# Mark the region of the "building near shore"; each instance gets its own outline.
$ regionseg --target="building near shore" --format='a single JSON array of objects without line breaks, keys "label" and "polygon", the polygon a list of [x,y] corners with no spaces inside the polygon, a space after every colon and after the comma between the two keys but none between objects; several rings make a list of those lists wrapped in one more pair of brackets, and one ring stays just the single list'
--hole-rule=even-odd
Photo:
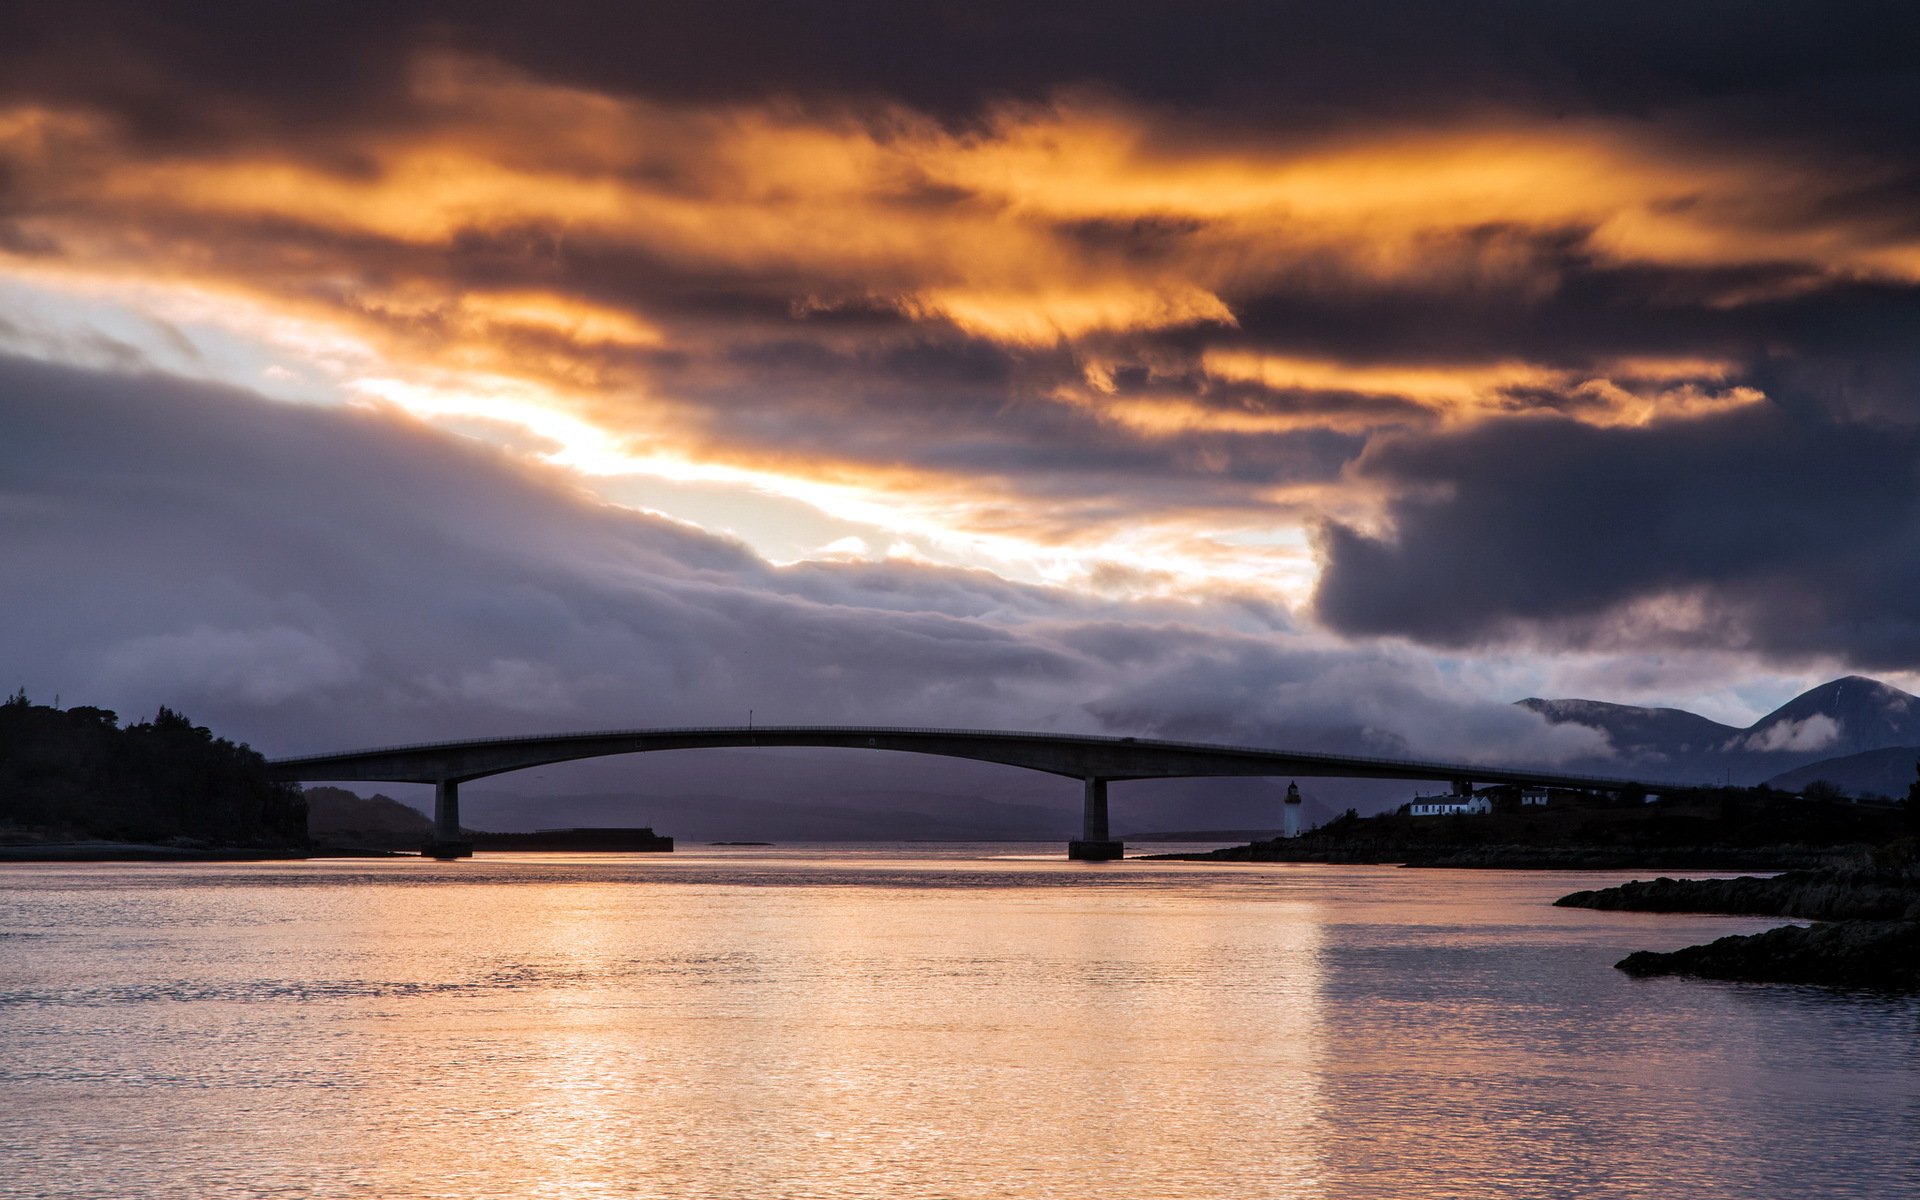
[{"label": "building near shore", "polygon": [[1409,806],[1408,811],[1411,816],[1482,815],[1492,812],[1492,801],[1485,795],[1441,795],[1437,796],[1416,796]]}]

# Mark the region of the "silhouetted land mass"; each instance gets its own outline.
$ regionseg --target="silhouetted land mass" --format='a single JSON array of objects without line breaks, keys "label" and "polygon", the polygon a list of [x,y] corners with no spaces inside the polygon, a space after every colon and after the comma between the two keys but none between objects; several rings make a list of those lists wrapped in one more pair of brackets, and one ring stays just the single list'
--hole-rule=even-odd
[{"label": "silhouetted land mass", "polygon": [[1779,790],[1799,792],[1811,789],[1832,788],[1851,795],[1889,797],[1902,795],[1913,776],[1916,761],[1920,761],[1920,744],[1885,747],[1822,760],[1779,775],[1766,782]]},{"label": "silhouetted land mass", "polygon": [[1637,951],[1615,965],[1633,976],[1684,975],[1741,981],[1812,983],[1846,987],[1920,989],[1920,844],[1909,840],[1882,851],[1878,867],[1792,872],[1768,879],[1688,880],[1662,878],[1572,894],[1557,901],[1557,905],[1621,911],[1690,912],[1797,917],[1823,922],[1812,926],[1788,926],[1753,935],[1738,935],[1671,952]]},{"label": "silhouetted land mass", "polygon": [[326,786],[306,787],[307,830],[316,847],[330,850],[365,849],[414,851],[432,838],[432,821],[423,813],[382,793],[365,798],[345,789]]},{"label": "silhouetted land mass", "polygon": [[1614,911],[1691,912],[1803,918],[1823,922],[1812,926],[1788,926],[1753,935],[1738,935],[1671,952],[1636,951],[1615,965],[1635,976],[1678,975],[1760,982],[1814,983],[1840,987],[1920,989],[1920,781],[1915,781],[1901,814],[1905,836],[1870,852],[1854,865],[1785,873],[1776,877],[1696,880],[1662,878],[1570,894],[1555,904]]},{"label": "silhouetted land mass", "polygon": [[1294,839],[1271,839],[1204,853],[1155,857],[1239,861],[1353,863],[1401,863],[1412,866],[1571,869],[1627,868],[1721,870],[1776,870],[1819,866],[1858,856],[1864,848],[1887,844],[1903,831],[1903,816],[1899,805],[1850,802],[1840,797],[1796,796],[1760,788],[1706,788],[1668,794],[1651,803],[1636,794],[1616,799],[1555,791],[1545,806],[1523,808],[1514,789],[1487,789],[1494,810],[1486,814],[1415,817],[1403,811],[1364,818],[1352,812]]},{"label": "silhouetted land mass", "polygon": [[[1920,746],[1920,698],[1874,679],[1848,675],[1806,691],[1745,728],[1729,726],[1683,710],[1634,706],[1580,699],[1526,699],[1517,703],[1552,722],[1583,724],[1606,733],[1618,770],[1643,771],[1664,780],[1708,782],[1725,779],[1745,785],[1765,781],[1782,790],[1799,791],[1814,779],[1824,779],[1858,795],[1900,796],[1912,777],[1913,747]],[[1855,761],[1860,754],[1907,747],[1903,762],[1889,775],[1874,763]]]},{"label": "silhouetted land mass", "polygon": [[[317,848],[338,853],[352,850],[413,851],[432,838],[433,824],[423,813],[382,793],[365,798],[345,789],[323,786],[306,788],[309,832]],[[524,832],[492,832],[467,829],[462,832],[477,850],[496,851],[635,852],[663,852],[673,850],[673,838],[657,834],[649,827],[585,827]]]},{"label": "silhouetted land mass", "polygon": [[1833,987],[1920,991],[1920,921],[1845,921],[1811,926],[1791,925],[1753,935],[1726,937],[1707,944],[1665,953],[1640,950],[1615,964],[1620,970],[1635,976],[1681,975],[1733,981],[1818,984]]},{"label": "silhouetted land mass", "polygon": [[1576,892],[1555,901],[1558,906],[1617,911],[1773,916],[1821,920],[1920,920],[1920,869],[1909,867],[1868,867],[1793,871],[1772,877],[1698,880],[1665,878],[1632,882],[1605,889]]},{"label": "silhouetted land mass", "polygon": [[504,833],[467,831],[476,850],[509,851],[609,852],[671,852],[674,847],[674,838],[657,834],[649,827],[583,827]]},{"label": "silhouetted land mass", "polygon": [[270,780],[263,757],[246,746],[219,737],[165,706],[152,720],[122,728],[115,712],[91,707],[59,708],[32,704],[22,692],[0,704],[0,844],[27,846],[61,843],[138,843],[183,854],[216,851],[247,851],[265,854],[297,852],[306,844],[306,805],[298,786]]}]

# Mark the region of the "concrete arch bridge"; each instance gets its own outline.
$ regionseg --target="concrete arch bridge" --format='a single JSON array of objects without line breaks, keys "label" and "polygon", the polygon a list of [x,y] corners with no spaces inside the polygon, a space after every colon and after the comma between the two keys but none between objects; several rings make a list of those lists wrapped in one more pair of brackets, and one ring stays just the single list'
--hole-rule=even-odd
[{"label": "concrete arch bridge", "polygon": [[1615,793],[1640,786],[1629,780],[1511,767],[1394,759],[1139,738],[1033,732],[864,726],[749,726],[604,731],[428,743],[275,759],[268,766],[275,778],[286,781],[362,781],[432,783],[436,789],[434,841],[427,851],[443,858],[471,853],[461,837],[457,788],[461,783],[524,769],[587,758],[675,750],[756,747],[822,747],[954,757],[996,763],[1082,780],[1084,788],[1082,837],[1069,843],[1070,858],[1101,860],[1123,857],[1124,846],[1109,836],[1108,784],[1150,778],[1292,776],[1451,781],[1456,792],[1470,791],[1475,782],[1574,788]]}]

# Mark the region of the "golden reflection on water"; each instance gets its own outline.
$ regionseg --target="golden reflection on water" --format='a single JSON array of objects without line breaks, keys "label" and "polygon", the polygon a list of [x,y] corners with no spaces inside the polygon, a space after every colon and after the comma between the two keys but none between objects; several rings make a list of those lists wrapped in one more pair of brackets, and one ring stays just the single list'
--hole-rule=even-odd
[{"label": "golden reflection on water", "polygon": [[455,1107],[424,1115],[443,1154],[409,1125],[370,1155],[368,1182],[379,1195],[423,1194],[452,1171],[474,1195],[1056,1195],[1064,1182],[1127,1194],[1206,1195],[1180,1180],[1217,1180],[1220,1162],[1259,1161],[1261,1178],[1293,1194],[1315,1179],[1314,1030],[1318,1020],[1317,939],[1312,905],[1233,902],[1167,906],[1162,897],[1039,889],[831,886],[629,890],[572,885],[461,889],[462,934],[433,935],[410,919],[409,926],[477,969],[493,947],[514,947],[514,969],[532,980],[565,982],[397,1016],[379,1060],[361,1071],[387,1083],[370,1110],[403,1110],[431,1060],[394,1061],[399,1045],[431,1046],[472,1072]]},{"label": "golden reflection on water", "polygon": [[0,874],[0,909],[24,940],[0,941],[0,1096],[15,1101],[0,1195],[702,1197],[1346,1197],[1754,1195],[1824,1154],[1817,1121],[1849,1137],[1862,1190],[1801,1185],[1802,1195],[1881,1196],[1909,1165],[1920,1073],[1909,1042],[1920,1008],[1882,1007],[1834,1031],[1831,1011],[1706,985],[1637,985],[1607,968],[1621,944],[1671,944],[1760,924],[1553,910],[1545,901],[1590,876],[1037,862],[842,851],[810,856],[691,854],[655,859],[10,870]]}]

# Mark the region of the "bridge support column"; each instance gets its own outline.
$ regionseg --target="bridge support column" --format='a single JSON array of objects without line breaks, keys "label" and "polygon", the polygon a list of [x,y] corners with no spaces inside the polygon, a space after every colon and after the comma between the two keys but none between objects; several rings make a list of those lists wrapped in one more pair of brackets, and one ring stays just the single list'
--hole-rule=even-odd
[{"label": "bridge support column", "polygon": [[1085,780],[1082,839],[1068,842],[1068,859],[1087,861],[1107,861],[1124,858],[1124,843],[1110,839],[1106,779],[1089,776]]},{"label": "bridge support column", "polygon": [[424,856],[446,860],[469,857],[473,854],[472,844],[464,839],[460,823],[458,796],[458,780],[439,780],[436,784],[433,839],[421,849]]}]

